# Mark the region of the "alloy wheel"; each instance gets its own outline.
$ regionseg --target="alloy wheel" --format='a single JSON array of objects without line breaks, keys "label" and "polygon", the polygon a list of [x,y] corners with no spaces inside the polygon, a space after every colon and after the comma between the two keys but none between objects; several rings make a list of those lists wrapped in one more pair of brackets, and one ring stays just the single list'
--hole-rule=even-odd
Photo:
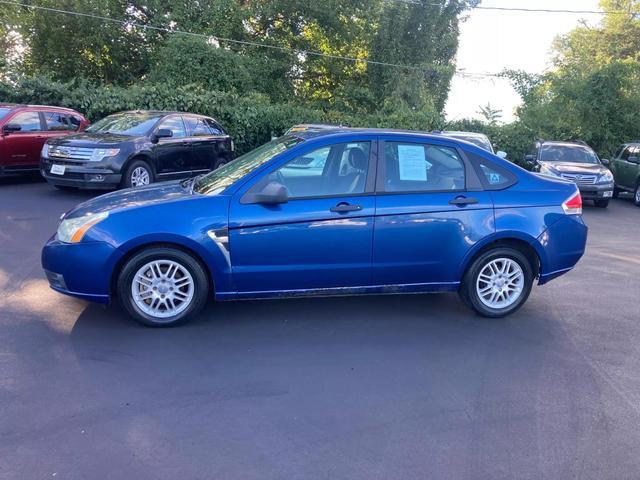
[{"label": "alloy wheel", "polygon": [[520,297],[524,289],[525,279],[524,273],[520,265],[515,261],[509,258],[497,258],[486,264],[481,270],[476,281],[476,291],[481,302],[486,306],[493,309],[504,309],[514,304]]},{"label": "alloy wheel", "polygon": [[131,174],[131,185],[134,187],[138,187],[148,185],[150,182],[150,175],[147,169],[141,166],[137,166]]},{"label": "alloy wheel", "polygon": [[143,312],[156,319],[162,319],[176,316],[188,308],[194,296],[195,288],[195,283],[191,274],[183,265],[171,260],[155,260],[144,265],[135,273],[131,286],[131,295],[136,306]]}]

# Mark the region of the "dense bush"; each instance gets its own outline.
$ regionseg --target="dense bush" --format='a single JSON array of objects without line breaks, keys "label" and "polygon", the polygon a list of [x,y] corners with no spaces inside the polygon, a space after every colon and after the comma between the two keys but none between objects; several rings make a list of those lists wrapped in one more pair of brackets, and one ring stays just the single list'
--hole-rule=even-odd
[{"label": "dense bush", "polygon": [[64,106],[78,110],[94,121],[114,112],[126,110],[147,109],[186,111],[212,116],[221,122],[233,137],[241,154],[269,140],[272,135],[279,135],[294,124],[309,122],[321,122],[366,127],[380,127],[428,130],[442,127],[442,118],[432,110],[416,111],[400,105],[383,105],[379,111],[372,114],[349,114],[334,110],[329,111],[287,103],[274,103],[264,95],[256,93],[246,95],[208,90],[200,86],[177,87],[164,84],[145,83],[129,87],[100,87],[84,82],[62,83],[40,78],[25,78],[13,84],[0,82],[0,99],[11,102],[44,104]]}]

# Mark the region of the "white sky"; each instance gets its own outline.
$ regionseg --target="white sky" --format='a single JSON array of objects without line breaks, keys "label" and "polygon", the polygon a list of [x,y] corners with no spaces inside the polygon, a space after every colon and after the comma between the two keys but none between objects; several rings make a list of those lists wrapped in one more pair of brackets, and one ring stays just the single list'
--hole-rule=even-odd
[{"label": "white sky", "polygon": [[[530,73],[540,73],[550,66],[552,41],[559,35],[566,33],[578,25],[581,20],[586,20],[590,25],[601,21],[602,15],[582,15],[563,13],[513,12],[486,10],[473,10],[462,24],[460,42],[457,59],[457,67],[472,73],[490,72],[495,74],[506,68],[522,69]],[[491,78],[468,79],[455,76],[446,107],[446,119],[477,118],[478,107],[489,103],[495,108],[502,110],[502,121],[509,122],[514,119],[513,111],[521,101],[507,80]],[[482,6],[583,10],[599,10],[598,0],[482,0]]]}]

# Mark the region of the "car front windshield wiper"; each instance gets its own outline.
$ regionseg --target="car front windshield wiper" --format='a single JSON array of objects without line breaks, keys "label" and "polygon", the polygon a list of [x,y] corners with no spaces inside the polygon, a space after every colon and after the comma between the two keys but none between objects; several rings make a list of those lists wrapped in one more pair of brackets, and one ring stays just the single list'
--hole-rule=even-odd
[{"label": "car front windshield wiper", "polygon": [[[201,178],[206,175],[206,173],[202,173],[192,178],[190,183],[189,186],[189,194],[193,194],[196,184],[200,178]],[[187,180],[183,185],[183,186],[187,186],[187,182],[190,180],[188,178]]]}]

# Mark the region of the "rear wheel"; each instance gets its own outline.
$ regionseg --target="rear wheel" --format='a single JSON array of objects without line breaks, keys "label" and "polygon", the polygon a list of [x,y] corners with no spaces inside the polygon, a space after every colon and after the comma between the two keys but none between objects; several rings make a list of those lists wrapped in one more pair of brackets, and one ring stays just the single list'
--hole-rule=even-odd
[{"label": "rear wheel", "polygon": [[640,182],[637,183],[634,193],[634,203],[636,206],[640,206]]},{"label": "rear wheel", "polygon": [[147,162],[143,160],[135,160],[129,164],[124,174],[122,182],[125,188],[133,188],[148,185],[154,181],[153,171]]},{"label": "rear wheel", "polygon": [[480,315],[493,318],[502,317],[512,313],[519,309],[526,301],[531,291],[534,275],[531,264],[524,254],[518,250],[510,247],[498,247],[484,253],[475,259],[465,274],[459,293],[463,301]]},{"label": "rear wheel", "polygon": [[228,160],[225,158],[221,158],[217,160],[214,165],[214,170],[216,170],[222,166],[228,163]]},{"label": "rear wheel", "polygon": [[184,322],[201,310],[205,304],[208,296],[208,280],[204,269],[200,263],[190,255],[180,250],[166,247],[154,247],[140,252],[127,261],[119,274],[117,287],[119,300],[123,308],[137,321],[148,326],[159,327],[173,326]]},{"label": "rear wheel", "polygon": [[594,202],[596,207],[601,208],[607,208],[609,203],[609,200],[607,199],[603,199],[601,200],[595,200]]},{"label": "rear wheel", "polygon": [[614,186],[613,192],[612,194],[612,198],[618,198],[621,191],[620,190],[617,186]]}]

